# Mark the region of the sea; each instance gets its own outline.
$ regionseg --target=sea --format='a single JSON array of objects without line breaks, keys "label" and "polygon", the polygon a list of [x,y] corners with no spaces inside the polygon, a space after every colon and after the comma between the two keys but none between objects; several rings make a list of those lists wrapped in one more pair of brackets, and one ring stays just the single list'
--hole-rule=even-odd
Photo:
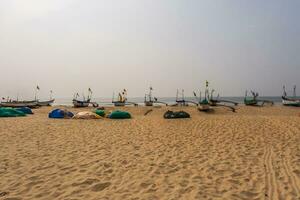
[{"label": "sea", "polygon": [[[55,101],[53,105],[59,106],[57,105],[68,106],[72,106],[72,98],[55,98]],[[110,98],[94,98],[93,97],[92,102],[97,102],[99,105],[104,106],[109,106],[113,105],[112,103],[112,99]],[[267,100],[272,101],[276,104],[281,104],[281,97],[279,96],[267,96],[263,97],[264,96],[257,98],[260,100]],[[162,98],[158,98],[158,101],[167,103],[167,104],[171,105],[176,103],[176,97],[160,97]],[[218,99],[223,100],[228,100],[236,102],[240,104],[242,104],[244,100],[244,97],[221,97]],[[128,96],[128,102],[133,102],[138,104],[139,105],[143,105],[144,101],[144,97],[133,97],[129,98]],[[188,101],[198,102],[196,98],[194,97],[185,97],[185,100]]]}]

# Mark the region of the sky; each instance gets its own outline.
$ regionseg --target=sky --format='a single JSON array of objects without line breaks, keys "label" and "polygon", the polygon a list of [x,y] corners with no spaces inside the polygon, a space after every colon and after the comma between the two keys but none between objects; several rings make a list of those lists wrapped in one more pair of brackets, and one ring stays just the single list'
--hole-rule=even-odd
[{"label": "sky", "polygon": [[264,96],[278,96],[282,94],[282,86],[286,85],[290,91],[295,83],[300,89],[300,21],[300,0],[253,0],[249,1],[239,0],[109,0],[0,0],[0,95],[28,99],[34,97],[35,87],[39,85],[41,98],[48,98],[50,89],[54,91],[54,97],[72,97],[74,93],[87,93],[89,86],[97,97],[108,97],[126,87],[129,97],[142,97],[148,91],[149,85],[153,87],[155,96],[167,97],[176,96],[176,89],[185,89],[185,96],[192,96],[193,91],[204,90],[206,80],[210,81],[210,86],[223,96],[243,96],[246,89],[254,89]]}]

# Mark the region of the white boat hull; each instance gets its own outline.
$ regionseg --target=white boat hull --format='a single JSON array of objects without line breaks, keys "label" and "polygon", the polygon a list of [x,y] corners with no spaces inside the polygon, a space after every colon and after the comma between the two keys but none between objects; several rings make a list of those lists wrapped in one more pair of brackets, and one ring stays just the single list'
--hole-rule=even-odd
[{"label": "white boat hull", "polygon": [[300,107],[300,100],[290,101],[292,100],[282,100],[282,104],[286,106],[293,106]]}]

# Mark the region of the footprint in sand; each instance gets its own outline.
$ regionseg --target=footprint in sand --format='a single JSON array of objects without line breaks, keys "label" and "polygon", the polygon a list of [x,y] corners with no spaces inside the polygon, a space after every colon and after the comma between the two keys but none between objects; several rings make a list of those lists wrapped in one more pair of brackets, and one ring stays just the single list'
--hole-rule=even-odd
[{"label": "footprint in sand", "polygon": [[95,192],[98,192],[103,190],[111,185],[111,183],[110,182],[106,182],[104,183],[99,183],[93,186],[92,186],[91,190]]},{"label": "footprint in sand", "polygon": [[0,192],[0,197],[3,197],[9,194],[8,192]]}]

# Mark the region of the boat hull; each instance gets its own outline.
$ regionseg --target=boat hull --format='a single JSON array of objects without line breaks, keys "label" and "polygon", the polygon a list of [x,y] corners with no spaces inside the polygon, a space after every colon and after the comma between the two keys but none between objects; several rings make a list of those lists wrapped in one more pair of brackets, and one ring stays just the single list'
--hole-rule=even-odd
[{"label": "boat hull", "polygon": [[52,100],[46,101],[38,101],[38,105],[41,106],[51,106],[54,102],[55,101],[53,98]]},{"label": "boat hull", "polygon": [[20,103],[3,102],[1,104],[0,102],[0,107],[5,107],[18,108],[25,107],[32,108],[36,108],[41,107],[36,103],[38,102],[30,103],[22,103],[18,102]]},{"label": "boat hull", "polygon": [[284,106],[287,106],[300,107],[300,101],[298,100],[293,101],[289,100],[284,100],[283,98],[282,103]]},{"label": "boat hull", "polygon": [[76,108],[84,107],[88,107],[90,103],[90,101],[85,101],[73,100],[73,106]]},{"label": "boat hull", "polygon": [[201,104],[198,106],[198,110],[203,112],[207,112],[211,110],[210,105],[206,104]]},{"label": "boat hull", "polygon": [[151,101],[146,101],[144,102],[145,106],[153,106],[153,102]]},{"label": "boat hull", "polygon": [[245,105],[250,106],[254,106],[258,104],[258,101],[253,99],[254,100],[249,100],[245,99],[244,102]]},{"label": "boat hull", "polygon": [[111,102],[115,105],[114,106],[118,107],[122,107],[125,106],[125,102]]}]

